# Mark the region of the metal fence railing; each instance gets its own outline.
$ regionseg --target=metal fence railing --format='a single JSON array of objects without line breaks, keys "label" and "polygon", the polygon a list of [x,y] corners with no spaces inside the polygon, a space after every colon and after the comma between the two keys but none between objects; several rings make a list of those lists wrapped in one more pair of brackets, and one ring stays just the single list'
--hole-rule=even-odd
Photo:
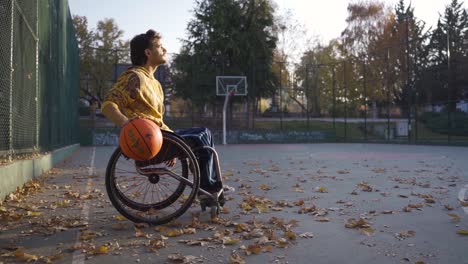
[{"label": "metal fence railing", "polygon": [[13,158],[18,155],[47,151],[68,145],[78,143],[78,102],[79,64],[78,49],[67,1],[41,0],[5,0],[0,2],[0,72],[0,158]]}]

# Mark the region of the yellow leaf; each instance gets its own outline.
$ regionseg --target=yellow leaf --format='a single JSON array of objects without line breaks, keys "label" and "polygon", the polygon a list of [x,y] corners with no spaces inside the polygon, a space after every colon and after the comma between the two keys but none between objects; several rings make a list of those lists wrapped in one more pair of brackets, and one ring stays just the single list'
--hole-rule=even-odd
[{"label": "yellow leaf", "polygon": [[370,236],[376,231],[371,227],[366,227],[368,228],[363,228],[359,230],[365,235]]},{"label": "yellow leaf", "polygon": [[326,187],[318,187],[314,190],[316,190],[316,192],[323,193],[328,193],[328,191]]},{"label": "yellow leaf", "polygon": [[114,217],[116,220],[123,221],[127,219],[123,216],[121,215],[114,215]]},{"label": "yellow leaf", "polygon": [[296,234],[294,232],[290,231],[286,231],[285,233],[285,237],[289,239],[290,240],[295,240],[296,238]]},{"label": "yellow leaf", "polygon": [[37,212],[27,211],[27,215],[29,216],[36,217],[41,215],[42,213],[41,212]]},{"label": "yellow leaf", "polygon": [[267,213],[268,211],[268,206],[264,204],[256,204],[255,206],[257,209],[259,214],[260,213]]},{"label": "yellow leaf", "polygon": [[271,190],[271,187],[265,184],[262,184],[262,186],[261,184],[259,188],[262,190],[266,190],[265,191]]},{"label": "yellow leaf", "polygon": [[241,208],[246,211],[251,211],[252,209],[252,208],[248,203],[242,202],[241,204]]},{"label": "yellow leaf", "polygon": [[222,240],[223,240],[223,245],[235,245],[241,240],[237,239],[228,237],[224,237]]},{"label": "yellow leaf", "polygon": [[468,230],[461,229],[457,231],[457,234],[464,235],[468,235]]},{"label": "yellow leaf", "polygon": [[103,245],[101,245],[98,250],[98,253],[101,254],[107,254],[109,249],[107,246]]}]

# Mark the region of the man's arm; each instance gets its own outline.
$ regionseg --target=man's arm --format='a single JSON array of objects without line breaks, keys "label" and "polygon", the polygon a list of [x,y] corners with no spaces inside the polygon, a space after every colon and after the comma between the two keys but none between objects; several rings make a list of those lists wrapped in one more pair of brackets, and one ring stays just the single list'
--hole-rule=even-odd
[{"label": "man's arm", "polygon": [[109,103],[111,104],[106,104],[101,111],[104,116],[115,124],[120,127],[124,125],[128,120],[126,116],[122,114],[117,105],[113,103]]}]

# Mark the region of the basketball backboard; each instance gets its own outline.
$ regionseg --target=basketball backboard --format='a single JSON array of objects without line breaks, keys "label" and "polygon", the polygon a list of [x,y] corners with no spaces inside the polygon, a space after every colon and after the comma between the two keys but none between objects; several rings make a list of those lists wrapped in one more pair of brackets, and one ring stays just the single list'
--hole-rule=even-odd
[{"label": "basketball backboard", "polygon": [[224,96],[232,92],[233,92],[233,95],[238,96],[243,96],[247,95],[247,81],[246,76],[216,76],[216,92],[217,96]]}]

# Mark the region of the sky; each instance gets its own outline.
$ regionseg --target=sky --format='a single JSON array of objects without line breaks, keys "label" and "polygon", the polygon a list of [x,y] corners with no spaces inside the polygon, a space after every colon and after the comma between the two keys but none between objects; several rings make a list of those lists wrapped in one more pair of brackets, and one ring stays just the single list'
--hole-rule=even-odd
[{"label": "sky", "polygon": [[[192,11],[195,7],[195,0],[81,0],[68,0],[72,15],[86,16],[88,20],[88,27],[92,29],[96,27],[98,21],[107,18],[114,18],[119,28],[124,31],[124,39],[129,39],[138,34],[143,33],[150,28],[162,33],[164,44],[169,53],[178,53],[182,44],[179,39],[186,39],[186,25],[193,17]],[[352,0],[274,0],[278,6],[278,13],[284,13],[289,9],[293,13],[296,20],[305,25],[309,36],[319,36],[324,43],[339,36],[346,26],[347,6],[350,2],[357,2]],[[411,0],[414,11],[416,17],[426,22],[426,25],[435,27],[440,13],[443,14],[446,5],[450,4],[451,0]],[[399,0],[383,0],[386,4],[394,7]],[[466,1],[463,6],[468,8]],[[409,4],[409,0],[404,1]]]}]

